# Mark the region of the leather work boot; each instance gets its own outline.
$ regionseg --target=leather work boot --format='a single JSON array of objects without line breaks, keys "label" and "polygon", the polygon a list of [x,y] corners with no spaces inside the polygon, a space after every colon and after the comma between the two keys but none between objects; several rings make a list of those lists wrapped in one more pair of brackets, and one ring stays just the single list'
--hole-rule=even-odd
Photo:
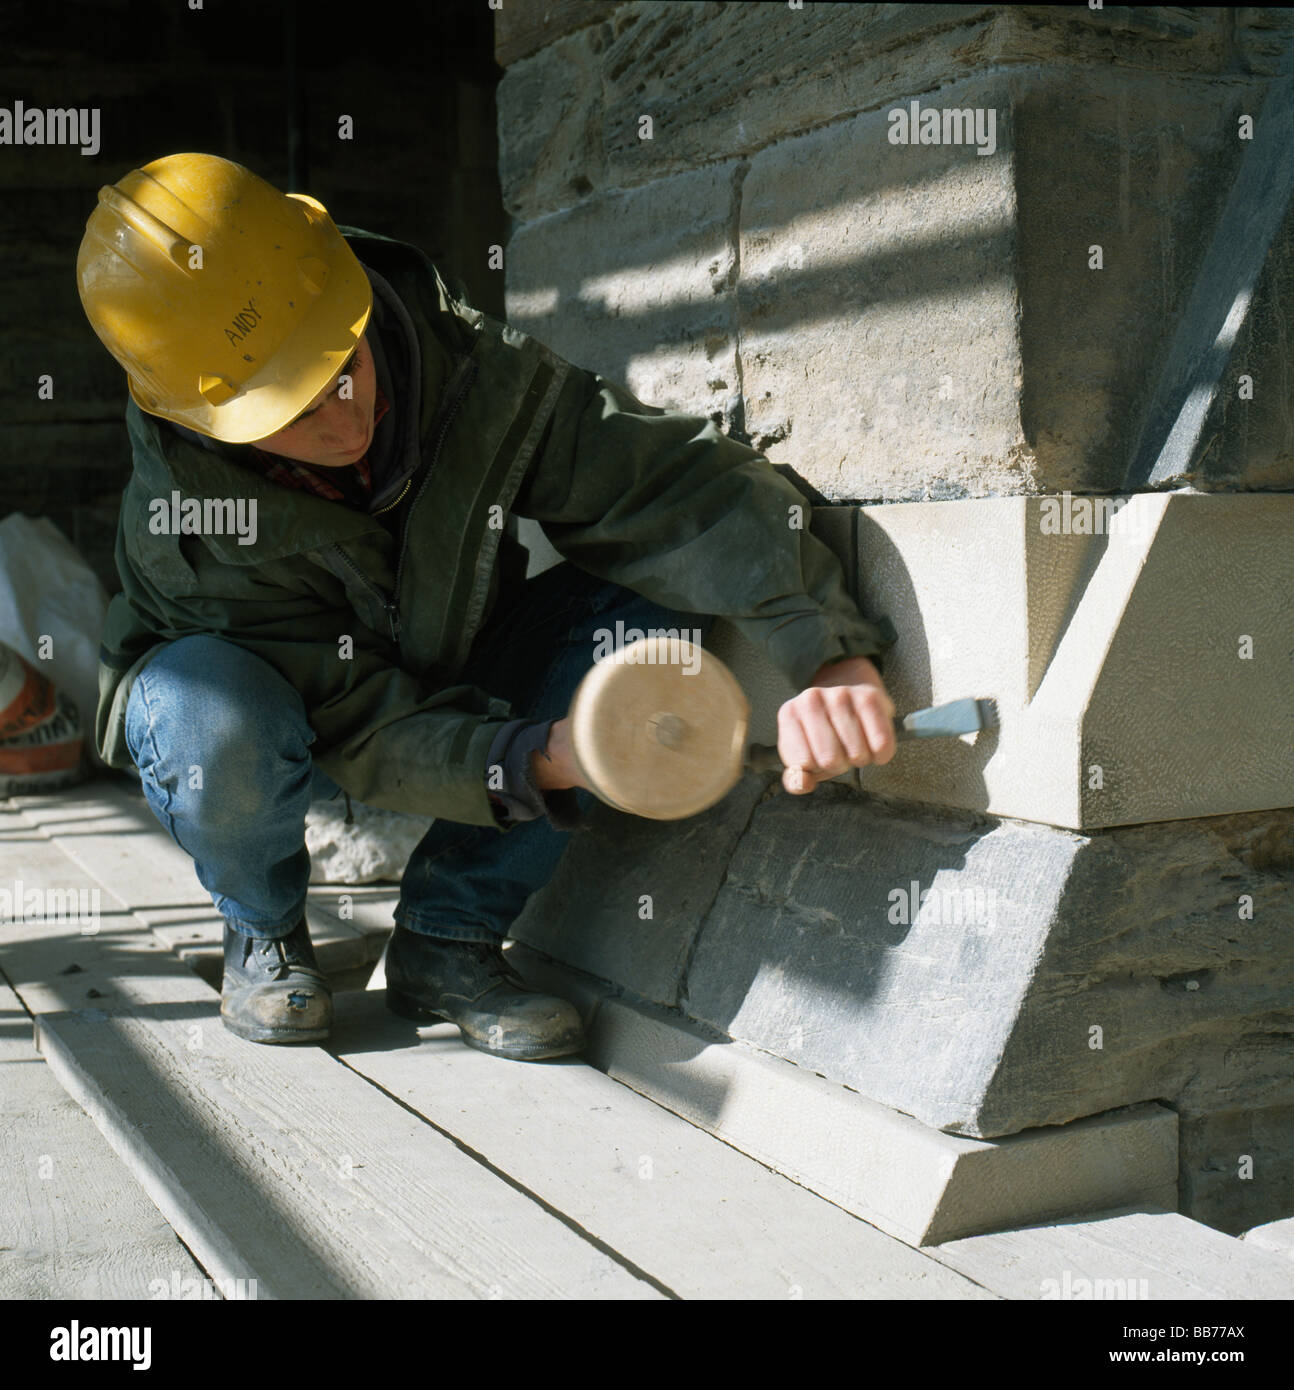
[{"label": "leather work boot", "polygon": [[499,942],[466,943],[438,940],[396,926],[388,944],[385,969],[387,1007],[398,1016],[423,1023],[444,1019],[458,1025],[463,1041],[473,1048],[515,1060],[547,1059],[577,1053],[586,1043],[578,1010],[567,1000],[530,989],[507,963]]},{"label": "leather work boot", "polygon": [[276,939],[253,938],[235,931],[226,923],[224,930],[224,974],[222,982],[221,1015],[225,1027],[246,1040],[264,1043],[317,1042],[327,1038],[334,1014],[330,988],[315,959],[305,915],[287,937]]}]

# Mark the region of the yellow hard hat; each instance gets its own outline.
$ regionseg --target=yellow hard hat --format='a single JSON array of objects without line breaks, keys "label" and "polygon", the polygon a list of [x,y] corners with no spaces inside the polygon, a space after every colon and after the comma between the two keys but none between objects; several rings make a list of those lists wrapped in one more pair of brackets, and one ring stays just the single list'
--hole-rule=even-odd
[{"label": "yellow hard hat", "polygon": [[77,271],[81,301],[94,331],[127,373],[130,394],[140,409],[231,444],[259,441],[291,423],[336,375],[366,330],[373,294],[365,272],[324,207],[308,195],[282,193],[242,165],[208,154],[177,154],[156,160],[101,189],[78,252]]}]

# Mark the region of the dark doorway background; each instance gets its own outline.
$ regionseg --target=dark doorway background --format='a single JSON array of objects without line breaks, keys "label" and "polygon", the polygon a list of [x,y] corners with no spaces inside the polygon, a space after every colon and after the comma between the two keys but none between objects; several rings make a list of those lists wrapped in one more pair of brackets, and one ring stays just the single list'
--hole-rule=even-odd
[{"label": "dark doorway background", "polygon": [[[112,559],[118,501],[131,466],[124,423],[125,377],[92,332],[80,306],[75,277],[76,252],[99,187],[165,154],[199,150],[239,161],[284,190],[311,192],[337,220],[412,242],[464,281],[475,306],[499,317],[503,312],[502,273],[487,266],[488,246],[507,243],[509,221],[501,202],[497,171],[493,13],[484,1],[294,0],[199,0],[61,0],[55,5],[0,1],[0,91],[7,106],[100,108],[100,149],[91,157],[72,146],[0,146],[0,438],[0,517],[14,510],[53,518],[113,592],[118,586]],[[38,399],[38,378],[53,377],[53,399]],[[353,121],[353,139],[338,138],[343,114]]]}]

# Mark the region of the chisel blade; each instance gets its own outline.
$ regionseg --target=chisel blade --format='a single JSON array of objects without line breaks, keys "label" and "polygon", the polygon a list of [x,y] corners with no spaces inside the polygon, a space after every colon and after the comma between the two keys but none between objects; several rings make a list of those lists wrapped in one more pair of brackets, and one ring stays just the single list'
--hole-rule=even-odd
[{"label": "chisel blade", "polygon": [[965,698],[937,706],[913,712],[895,722],[896,740],[957,736],[997,727],[999,722],[996,704],[992,699]]}]

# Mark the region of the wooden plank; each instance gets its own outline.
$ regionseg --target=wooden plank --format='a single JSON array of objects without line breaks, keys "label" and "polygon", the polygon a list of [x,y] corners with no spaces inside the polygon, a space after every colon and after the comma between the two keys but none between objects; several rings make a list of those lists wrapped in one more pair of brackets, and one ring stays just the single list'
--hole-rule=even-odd
[{"label": "wooden plank", "polygon": [[0,846],[0,889],[19,876],[30,886],[92,891],[98,887],[99,921],[82,924],[60,920],[10,919],[0,932],[0,965],[30,1010],[34,1013],[162,1000],[206,998],[211,991],[161,943],[156,941],[109,891],[100,887],[52,841],[42,840]]},{"label": "wooden plank", "polygon": [[47,838],[37,825],[24,815],[8,799],[0,801],[0,844],[20,843],[26,840]]},{"label": "wooden plank", "polygon": [[1126,1298],[1142,1300],[1294,1299],[1294,1266],[1278,1254],[1258,1249],[1173,1211],[1113,1211],[1066,1222],[962,1239],[927,1248],[929,1255],[1007,1298],[1060,1300]]},{"label": "wooden plank", "polygon": [[212,906],[211,898],[197,878],[192,859],[163,829],[141,796],[120,785],[101,781],[69,792],[56,801],[51,798],[14,798],[25,816],[41,827],[53,842],[132,909],[184,906]]},{"label": "wooden plank", "polygon": [[[379,957],[393,924],[392,914],[399,893],[385,893],[382,899],[356,900],[352,920],[340,918],[337,905],[338,889],[309,889],[306,909],[312,943],[321,969],[329,975],[370,964]],[[135,915],[149,926],[155,936],[197,972],[209,977],[218,972],[223,959],[223,919],[208,899],[206,906],[137,909]]]},{"label": "wooden plank", "polygon": [[[660,1293],[318,1047],[266,1047],[238,1039],[219,1022],[219,995],[126,915],[83,937],[57,922],[24,921],[11,924],[0,939],[0,962],[26,1008],[38,1015],[38,1043],[52,1069],[210,1274],[218,1280],[257,1280],[259,1297],[542,1298],[658,1298]],[[30,847],[58,856],[55,845]]]},{"label": "wooden plank", "polygon": [[[0,932],[0,962],[13,982],[30,988],[28,1003],[32,1010],[78,1008],[116,995],[129,999],[131,976],[157,972],[159,957],[169,956],[159,944],[150,941],[117,898],[99,885],[52,842],[44,838],[0,844],[0,890],[13,899]],[[171,958],[168,972],[192,976],[179,962]],[[61,907],[75,905],[75,916],[69,919],[54,916]],[[28,900],[32,889],[46,895],[44,903],[31,904]],[[139,962],[135,970],[126,969],[125,953]],[[124,976],[125,994],[115,985],[117,975]],[[50,899],[51,890],[64,896],[62,903]]]},{"label": "wooden plank", "polygon": [[1250,1229],[1239,1238],[1253,1247],[1274,1253],[1290,1260],[1294,1260],[1294,1217],[1266,1223]]},{"label": "wooden plank", "polygon": [[[398,891],[385,887],[344,888],[322,884],[311,890],[308,908],[316,954],[325,972],[338,973],[368,964],[379,955],[390,928]],[[103,923],[109,928],[132,918],[127,903],[90,875],[84,864],[66,852],[66,846],[80,843],[74,835],[52,839],[19,811],[0,809],[0,891],[15,892],[15,880],[31,888],[64,888],[99,892]],[[182,963],[218,986],[222,954],[223,921],[204,893],[205,905],[141,908],[132,914],[149,925],[159,946],[171,950]],[[60,970],[85,970],[86,951],[77,947],[76,929],[43,936],[43,962],[28,983],[41,987],[38,1006],[46,1011],[84,1006],[99,999],[93,991],[109,988],[114,966],[100,979],[61,980]],[[73,823],[100,826],[104,815],[116,814],[112,806],[89,799],[59,804],[53,825]],[[145,866],[153,840],[127,839]],[[353,922],[339,917],[342,894],[350,893]],[[142,949],[142,939],[131,935],[132,952]],[[145,974],[156,973],[151,961],[140,966]],[[149,833],[170,844],[158,826]],[[120,940],[110,932],[107,939],[120,949]],[[129,881],[117,885],[129,892]]]},{"label": "wooden plank", "polygon": [[[153,930],[158,939],[196,969],[215,969],[222,959],[223,920],[196,876],[192,859],[163,829],[136,788],[102,779],[63,796],[13,798],[23,816]],[[309,890],[307,908],[316,955],[324,972],[338,972],[364,965],[379,956],[399,891],[389,888],[345,888],[319,884]],[[344,891],[353,895],[354,919],[340,917],[335,901]]]},{"label": "wooden plank", "polygon": [[[104,890],[108,911],[91,935],[57,921],[14,920],[0,939],[0,954],[27,1006],[47,1020],[41,1042],[64,1084],[219,1280],[256,1280],[261,1297],[552,1297],[659,1298],[662,1294],[460,1151],[455,1145],[316,1048],[266,1048],[233,1038],[218,1020],[218,996],[132,918],[118,899]],[[52,839],[0,846],[0,864],[20,856],[28,882],[46,887],[85,884],[86,870]]]},{"label": "wooden plank", "polygon": [[455,1144],[319,1049],[258,1046],[233,1037],[218,1022],[214,991],[207,1001],[40,1015],[39,1046],[67,1090],[85,1109],[155,1203],[215,1278],[255,1280],[261,1298],[660,1298],[661,1293],[460,1150]]},{"label": "wooden plank", "polygon": [[378,994],[360,991],[339,995],[331,1048],[350,1066],[438,1125],[684,1298],[983,1299],[993,1295],[921,1254],[763,1166],[587,1065],[574,1060],[539,1067],[511,1062],[465,1047],[452,1024],[419,1029],[389,1014]]},{"label": "wooden plank", "polygon": [[[84,890],[98,909],[98,921],[78,922],[9,918],[0,932],[0,964],[20,991],[28,1008],[37,1013],[185,998],[207,1000],[209,989],[165,945],[143,930],[118,897],[98,883],[37,826],[30,840],[12,821],[30,827],[29,818],[11,808],[5,812],[5,827],[0,844],[0,888],[16,895],[18,881],[26,888]],[[70,801],[60,808],[65,818],[78,810]]]},{"label": "wooden plank", "polygon": [[0,981],[0,1173],[0,1299],[148,1299],[173,1290],[194,1293],[208,1289],[205,1277],[154,1205],[146,1197],[85,1114],[64,1091],[32,1043],[32,1022],[12,990]]}]

